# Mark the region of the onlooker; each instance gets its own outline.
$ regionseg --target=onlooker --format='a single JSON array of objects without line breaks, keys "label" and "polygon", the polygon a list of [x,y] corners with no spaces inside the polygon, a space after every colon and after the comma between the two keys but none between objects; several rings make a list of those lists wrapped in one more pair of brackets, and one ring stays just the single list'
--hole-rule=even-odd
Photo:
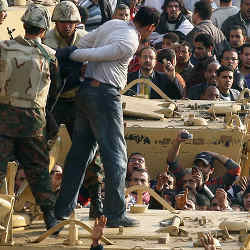
[{"label": "onlooker", "polygon": [[220,0],[220,7],[214,10],[211,17],[211,20],[214,25],[220,29],[224,21],[229,17],[236,14],[239,10],[239,8],[235,6],[232,5],[232,0]]},{"label": "onlooker", "polygon": [[162,44],[162,48],[166,48],[173,49],[176,44],[178,44],[179,40],[179,38],[177,34],[173,32],[169,32],[163,36]]},{"label": "onlooker", "polygon": [[[217,188],[221,188],[228,189],[233,183],[240,174],[242,168],[238,164],[228,157],[214,152],[201,152],[195,156],[194,163],[202,173],[200,181],[204,180],[202,185],[204,189],[204,185],[205,183],[214,194]],[[181,130],[178,134],[176,139],[173,143],[168,152],[168,156],[167,160],[169,165],[169,170],[175,175],[176,179],[176,187],[179,188],[182,184],[181,178],[183,177],[185,173],[184,169],[181,164],[177,159],[178,159],[181,143],[187,139],[182,139],[181,136],[182,132],[186,132],[185,130]],[[225,166],[226,172],[224,176],[212,177],[214,170],[214,160],[217,160]]]},{"label": "onlooker", "polygon": [[225,48],[229,47],[229,44],[221,30],[214,26],[210,19],[212,14],[212,9],[211,4],[206,1],[200,1],[195,3],[195,6],[192,18],[193,22],[195,26],[191,32],[187,35],[187,39],[192,45],[194,39],[197,34],[203,32],[201,33],[209,34],[213,39],[214,43],[214,47],[216,56],[220,56],[222,52]]},{"label": "onlooker", "polygon": [[0,25],[3,23],[7,16],[7,14],[8,2],[5,0],[0,0]]},{"label": "onlooker", "polygon": [[247,87],[246,82],[243,75],[240,72],[238,68],[239,62],[239,57],[237,51],[234,49],[225,49],[222,54],[221,61],[221,65],[224,66],[228,67],[232,67],[234,71],[234,78],[232,88],[241,91],[245,88]]},{"label": "onlooker", "polygon": [[192,53],[192,48],[190,44],[188,42],[184,41],[184,42],[176,46],[175,45],[176,59],[176,72],[178,72],[183,78],[185,82],[187,82],[189,75],[193,68],[193,66],[190,60]]},{"label": "onlooker", "polygon": [[[129,73],[127,79],[128,83],[136,79],[140,78],[144,78],[149,79],[166,94],[171,98],[175,99],[179,99],[183,96],[182,92],[182,88],[179,83],[175,75],[175,71],[171,76],[164,73],[158,72],[154,70],[157,60],[157,53],[153,47],[143,47],[139,55],[140,70],[133,72]],[[161,98],[151,87],[144,84],[137,84],[129,90],[127,92],[128,95],[131,95],[131,91],[134,95],[141,94],[147,96],[152,99],[159,99]],[[168,73],[171,69],[173,72],[173,68],[164,70]]]},{"label": "onlooker", "polygon": [[78,7],[77,5],[80,14],[81,20],[81,22],[77,25],[77,29],[80,29],[85,30],[85,25],[88,19],[88,12],[87,8],[86,8],[83,6],[78,5]]},{"label": "onlooker", "polygon": [[[200,0],[184,0],[184,4],[187,9],[193,12],[194,11],[194,7],[195,3],[199,1]],[[213,10],[215,10],[217,8],[217,4],[216,2],[212,0],[208,0],[208,1],[211,5]]]},{"label": "onlooker", "polygon": [[[214,85],[215,87],[216,83],[216,71],[219,69],[220,65],[220,64],[216,62],[212,62],[208,64],[206,70],[204,74],[205,82],[198,84],[188,89],[188,98],[193,100],[197,100],[201,99],[202,95],[204,95],[205,92],[209,86]],[[214,90],[216,89],[209,89],[214,91],[212,92],[215,93]],[[204,96],[203,97],[204,99]]]},{"label": "onlooker", "polygon": [[160,22],[156,30],[159,34],[164,34],[171,31],[178,31],[186,35],[193,29],[193,26],[186,16],[187,12],[181,0],[165,0],[163,7],[162,5],[163,12],[161,15]]},{"label": "onlooker", "polygon": [[134,152],[133,154],[132,152],[128,158],[127,170],[127,174],[126,179],[129,179],[132,174],[134,170],[139,168],[146,169],[145,159],[143,155],[144,154],[142,154],[138,152]]},{"label": "onlooker", "polygon": [[220,93],[217,87],[213,85],[208,86],[205,90],[204,93],[201,94],[200,99],[201,100],[219,100],[220,98]]},{"label": "onlooker", "polygon": [[232,209],[229,204],[227,196],[227,192],[222,188],[218,188],[216,189],[215,198],[212,200],[211,205],[212,203],[210,210],[221,211],[232,211]]},{"label": "onlooker", "polygon": [[114,15],[113,14],[112,19],[118,19],[126,21],[129,21],[130,19],[130,11],[129,7],[125,4],[121,4],[117,6],[115,10]]},{"label": "onlooker", "polygon": [[15,181],[15,188],[14,186],[15,194],[23,184],[26,179],[26,175],[25,174],[24,169],[19,167],[16,174]]},{"label": "onlooker", "polygon": [[242,26],[245,30],[248,37],[250,34],[249,30],[250,24],[250,0],[240,0],[240,11],[236,14],[232,16],[227,18],[224,22],[221,27],[221,29],[229,41],[229,36],[230,28],[234,25],[238,25]]},{"label": "onlooker", "polygon": [[250,43],[247,43],[240,47],[240,72],[244,77],[248,88],[250,88]]},{"label": "onlooker", "polygon": [[56,193],[58,193],[60,189],[62,180],[62,173],[63,171],[61,166],[57,164],[56,164],[53,169],[52,169],[50,173],[52,186],[52,191]]},{"label": "onlooker", "polygon": [[237,50],[238,53],[239,51],[241,46],[246,42],[247,34],[245,28],[239,25],[235,25],[231,27],[229,33],[229,42],[231,47]]},{"label": "onlooker", "polygon": [[238,98],[240,93],[238,90],[234,89],[232,89],[233,81],[233,77],[234,71],[232,67],[221,66],[217,71],[217,88],[219,89],[220,93],[220,98],[225,101],[236,101]]}]

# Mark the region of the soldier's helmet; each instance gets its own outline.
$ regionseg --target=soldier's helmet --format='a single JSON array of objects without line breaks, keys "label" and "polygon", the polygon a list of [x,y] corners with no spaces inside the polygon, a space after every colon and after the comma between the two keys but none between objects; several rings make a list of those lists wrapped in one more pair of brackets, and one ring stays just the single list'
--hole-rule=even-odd
[{"label": "soldier's helmet", "polygon": [[7,0],[0,0],[0,12],[5,11],[6,11],[8,7],[8,3]]},{"label": "soldier's helmet", "polygon": [[40,5],[31,3],[27,8],[24,14],[21,19],[25,24],[28,24],[35,27],[42,28],[46,30],[49,29],[50,21],[50,16],[48,10],[44,7]]},{"label": "soldier's helmet", "polygon": [[53,9],[52,20],[54,22],[58,21],[71,22],[81,22],[81,19],[79,11],[77,7],[73,2],[69,1],[63,1],[61,2],[55,6],[54,11]]}]

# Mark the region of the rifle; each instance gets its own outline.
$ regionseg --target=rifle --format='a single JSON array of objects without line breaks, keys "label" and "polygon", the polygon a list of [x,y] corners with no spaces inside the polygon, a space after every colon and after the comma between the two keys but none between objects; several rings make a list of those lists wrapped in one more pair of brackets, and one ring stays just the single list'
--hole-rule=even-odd
[{"label": "rifle", "polygon": [[10,40],[13,40],[14,38],[12,34],[15,30],[15,28],[13,29],[9,29],[11,28],[7,27],[8,34],[10,38]]}]

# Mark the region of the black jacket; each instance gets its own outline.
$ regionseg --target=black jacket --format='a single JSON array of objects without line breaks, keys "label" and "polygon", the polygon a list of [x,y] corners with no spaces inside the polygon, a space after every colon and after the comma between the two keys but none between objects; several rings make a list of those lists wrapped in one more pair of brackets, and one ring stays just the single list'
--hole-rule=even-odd
[{"label": "black jacket", "polygon": [[234,79],[233,83],[232,88],[237,90],[241,92],[244,88],[247,88],[247,83],[246,85],[245,77],[241,74],[239,70],[235,70],[234,73]]},{"label": "black jacket", "polygon": [[[172,82],[166,74],[159,72],[154,71],[154,78],[153,76],[152,82],[164,92],[169,98],[174,99],[180,99],[184,96],[184,91],[176,77]],[[128,75],[127,83],[129,83],[133,81],[134,80],[139,78],[139,71],[135,71],[137,72],[130,72]],[[136,95],[137,90],[137,86],[136,85],[131,88],[131,90],[126,92],[125,95]],[[152,88],[150,94],[150,99],[161,99],[161,98]]]},{"label": "black jacket", "polygon": [[240,10],[237,14],[229,17],[223,22],[221,29],[224,34],[229,41],[230,28],[235,25],[239,25],[243,27],[246,31],[247,33],[247,26],[246,22],[242,17],[240,12]]}]

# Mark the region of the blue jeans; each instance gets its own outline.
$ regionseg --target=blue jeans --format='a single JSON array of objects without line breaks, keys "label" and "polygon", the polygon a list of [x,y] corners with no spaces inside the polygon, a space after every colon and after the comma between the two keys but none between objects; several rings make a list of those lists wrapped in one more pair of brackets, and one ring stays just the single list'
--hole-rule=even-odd
[{"label": "blue jeans", "polygon": [[76,118],[75,122],[71,148],[66,159],[61,189],[55,208],[56,217],[69,216],[76,205],[79,191],[84,179],[85,171],[88,165],[93,159],[98,143],[105,173],[105,188],[104,211],[104,215],[110,220],[121,218],[125,213],[126,209],[124,192],[127,161],[126,143],[124,137],[124,130],[121,97],[118,89],[106,84],[102,84],[98,87],[93,87],[88,84],[90,80],[86,80],[78,95],[76,103]]}]

